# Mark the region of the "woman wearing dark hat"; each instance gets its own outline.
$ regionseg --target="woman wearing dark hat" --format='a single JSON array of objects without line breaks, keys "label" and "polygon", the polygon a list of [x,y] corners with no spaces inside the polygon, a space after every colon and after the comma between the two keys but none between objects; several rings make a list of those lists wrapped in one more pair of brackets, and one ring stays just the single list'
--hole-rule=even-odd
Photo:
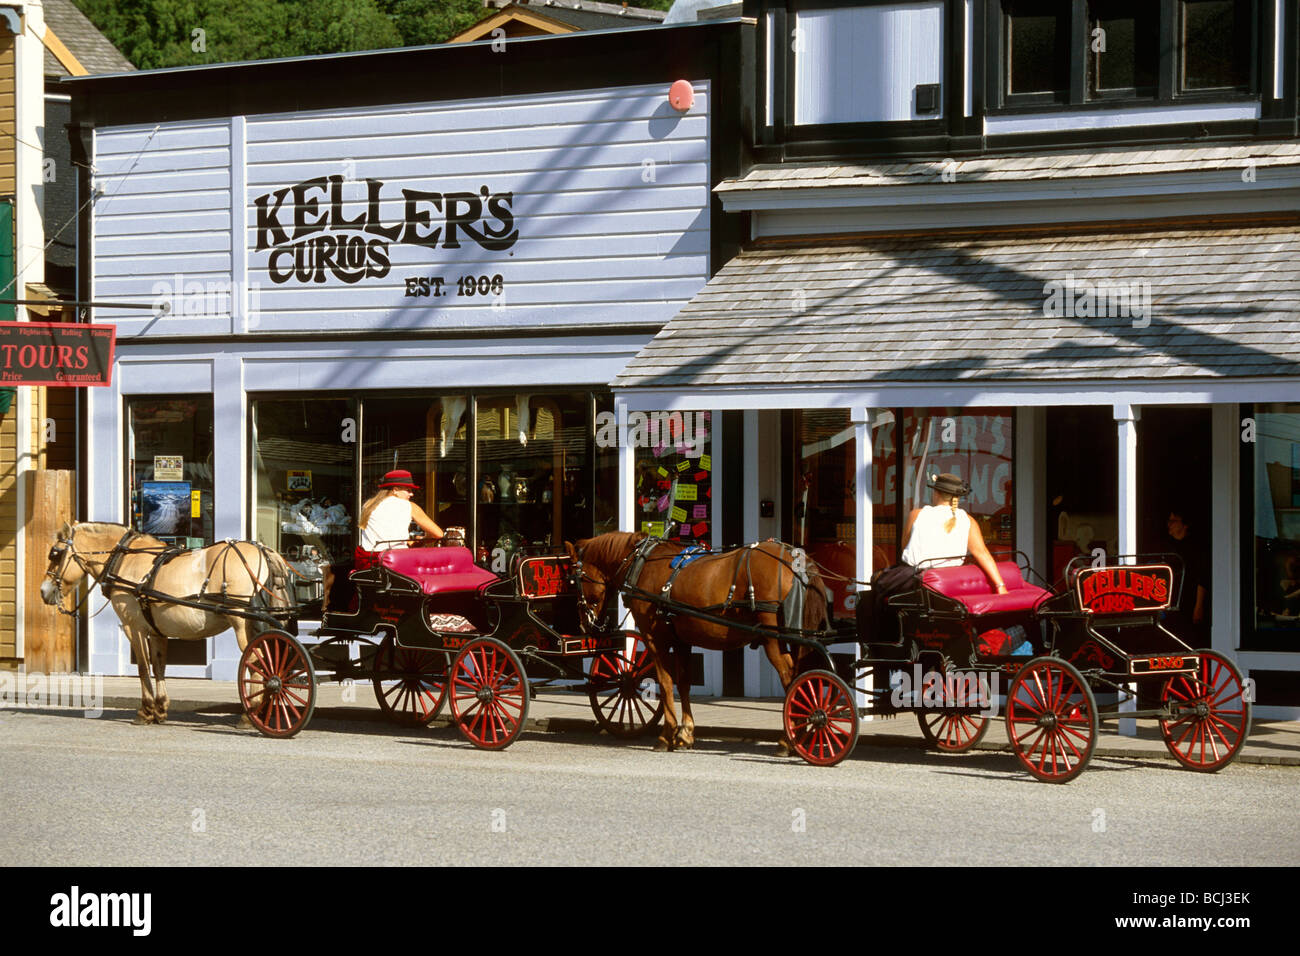
[{"label": "woman wearing dark hat", "polygon": [[960,497],[969,494],[971,488],[955,474],[932,475],[928,487],[934,490],[933,504],[911,511],[904,537],[906,544],[902,554],[902,562],[913,567],[926,568],[962,565],[968,552],[1000,594],[1007,590],[994,560],[986,547],[979,524],[958,506]]},{"label": "woman wearing dark hat", "polygon": [[443,538],[443,531],[412,498],[418,487],[407,470],[395,470],[387,473],[380,482],[378,492],[363,504],[358,523],[361,529],[361,539],[354,558],[357,571],[371,566],[376,562],[378,553],[389,548],[405,548],[409,535],[409,525],[413,522],[435,539]]}]

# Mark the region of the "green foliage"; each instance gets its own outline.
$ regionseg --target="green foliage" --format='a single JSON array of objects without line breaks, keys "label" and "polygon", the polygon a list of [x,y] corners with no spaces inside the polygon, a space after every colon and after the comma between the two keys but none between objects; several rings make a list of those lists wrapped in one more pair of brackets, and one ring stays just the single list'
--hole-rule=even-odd
[{"label": "green foliage", "polygon": [[[145,69],[443,43],[491,14],[479,0],[75,0],[77,5],[138,69]],[[636,0],[636,6],[667,10],[673,0]]]},{"label": "green foliage", "polygon": [[78,6],[138,69],[145,69],[395,47],[403,44],[400,33],[374,0],[76,0]]}]

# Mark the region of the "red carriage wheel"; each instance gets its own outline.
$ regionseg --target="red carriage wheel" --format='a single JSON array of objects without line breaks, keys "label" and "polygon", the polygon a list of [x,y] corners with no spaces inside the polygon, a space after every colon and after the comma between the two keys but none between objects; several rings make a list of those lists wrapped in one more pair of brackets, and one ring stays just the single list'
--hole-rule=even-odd
[{"label": "red carriage wheel", "polygon": [[798,755],[811,764],[825,766],[837,764],[852,750],[857,740],[859,725],[857,708],[852,691],[844,681],[833,673],[823,670],[813,670],[801,674],[792,681],[787,691],[783,708],[783,722],[786,739]]},{"label": "red carriage wheel", "polygon": [[921,732],[929,744],[941,751],[956,753],[971,749],[983,739],[992,723],[991,719],[983,714],[970,712],[971,707],[984,707],[991,698],[987,680],[981,675],[978,690],[973,692],[963,677],[958,679],[961,683],[950,688],[947,674],[938,673],[939,683],[936,689],[939,699],[938,707],[926,707],[916,712]]},{"label": "red carriage wheel", "polygon": [[491,638],[479,638],[470,642],[457,654],[451,669],[450,694],[453,717],[461,733],[474,745],[482,749],[503,749],[513,742],[522,730],[527,716],[529,692],[524,669],[517,656],[506,644]]},{"label": "red carriage wheel", "polygon": [[1164,741],[1171,754],[1186,767],[1201,772],[1215,772],[1230,763],[1239,752],[1249,732],[1251,705],[1244,692],[1244,682],[1239,671],[1231,661],[1212,650],[1199,650],[1200,664],[1196,673],[1172,675],[1164,684],[1161,701],[1174,717],[1159,722]]},{"label": "red carriage wheel", "polygon": [[447,680],[446,655],[439,652],[398,646],[392,634],[387,634],[381,643],[374,659],[372,678],[376,696],[380,709],[388,719],[407,726],[425,726],[436,717],[444,705]]},{"label": "red carriage wheel", "polygon": [[1006,715],[1008,736],[1014,751],[1026,769],[1037,778],[1046,782],[1065,783],[1083,771],[1091,757],[1098,733],[1098,716],[1094,696],[1085,678],[1072,664],[1056,658],[1042,657],[1030,661],[1018,672],[1008,690]]},{"label": "red carriage wheel", "polygon": [[294,736],[308,723],[314,710],[315,698],[315,673],[310,657],[296,638],[284,631],[272,630],[261,633],[250,640],[241,656],[238,672],[238,686],[241,703],[248,719],[259,732],[269,737],[286,738]]},{"label": "red carriage wheel", "polygon": [[613,736],[627,738],[641,736],[655,729],[663,718],[664,702],[648,647],[638,633],[628,631],[623,634],[631,649],[598,655],[592,659],[588,681],[589,700],[599,726]]}]

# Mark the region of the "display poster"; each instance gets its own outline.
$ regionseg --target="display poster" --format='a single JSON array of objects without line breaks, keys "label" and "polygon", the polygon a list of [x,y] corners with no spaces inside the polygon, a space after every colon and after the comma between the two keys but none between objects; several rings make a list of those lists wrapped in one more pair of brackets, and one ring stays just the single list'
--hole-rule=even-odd
[{"label": "display poster", "polygon": [[163,537],[188,535],[191,527],[192,500],[190,482],[175,482],[145,481],[141,483],[141,525],[140,530],[144,533]]}]

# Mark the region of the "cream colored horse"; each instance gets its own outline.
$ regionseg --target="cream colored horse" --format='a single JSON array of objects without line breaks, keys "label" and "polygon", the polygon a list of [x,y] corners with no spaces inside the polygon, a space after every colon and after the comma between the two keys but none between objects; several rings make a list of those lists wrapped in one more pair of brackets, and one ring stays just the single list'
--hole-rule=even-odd
[{"label": "cream colored horse", "polygon": [[[202,640],[232,627],[242,653],[250,638],[266,628],[263,622],[233,614],[220,614],[220,605],[247,606],[252,600],[266,607],[289,607],[289,567],[275,551],[249,542],[220,543],[200,550],[182,552],[166,558],[155,570],[156,561],[168,544],[115,523],[90,522],[64,525],[51,552],[40,594],[45,602],[65,610],[63,588],[74,588],[84,578],[91,578],[91,586],[107,584],[106,594],[129,638],[137,661],[143,697],[135,723],[164,723],[169,703],[165,685],[167,638]],[[214,607],[212,611],[169,602],[164,598],[143,598],[137,587],[143,583],[150,592]],[[150,662],[157,687],[150,685]]]}]

